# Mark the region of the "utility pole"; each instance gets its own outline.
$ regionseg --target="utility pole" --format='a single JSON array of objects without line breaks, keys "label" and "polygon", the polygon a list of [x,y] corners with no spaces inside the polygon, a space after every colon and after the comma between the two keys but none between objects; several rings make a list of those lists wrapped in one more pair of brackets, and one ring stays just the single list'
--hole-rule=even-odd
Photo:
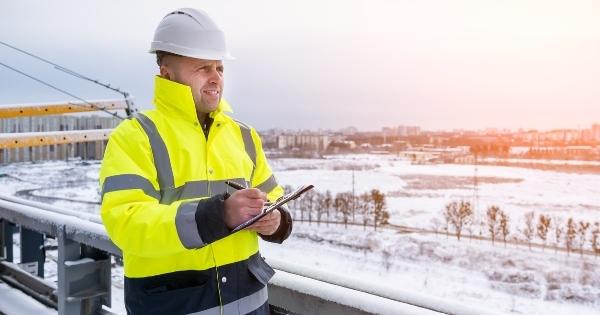
[{"label": "utility pole", "polygon": [[355,222],[355,203],[356,199],[355,192],[355,175],[354,166],[352,166],[352,220],[354,224]]}]

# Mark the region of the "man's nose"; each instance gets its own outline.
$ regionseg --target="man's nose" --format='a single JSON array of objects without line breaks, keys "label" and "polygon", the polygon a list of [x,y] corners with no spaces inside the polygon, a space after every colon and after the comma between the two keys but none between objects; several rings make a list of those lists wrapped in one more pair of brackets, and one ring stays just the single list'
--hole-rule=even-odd
[{"label": "man's nose", "polygon": [[222,80],[223,79],[222,74],[216,69],[214,68],[210,70],[209,77],[209,82],[212,83],[220,83]]}]

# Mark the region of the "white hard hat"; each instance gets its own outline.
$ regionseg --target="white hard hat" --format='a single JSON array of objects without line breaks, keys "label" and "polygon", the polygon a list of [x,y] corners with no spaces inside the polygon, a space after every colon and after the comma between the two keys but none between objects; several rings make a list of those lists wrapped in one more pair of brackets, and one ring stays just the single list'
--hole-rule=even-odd
[{"label": "white hard hat", "polygon": [[153,40],[151,44],[149,52],[164,51],[183,56],[201,59],[212,60],[229,60],[234,59],[227,51],[224,34],[209,16],[203,11],[191,8],[183,8],[174,11],[166,15],[159,24],[155,32]]}]

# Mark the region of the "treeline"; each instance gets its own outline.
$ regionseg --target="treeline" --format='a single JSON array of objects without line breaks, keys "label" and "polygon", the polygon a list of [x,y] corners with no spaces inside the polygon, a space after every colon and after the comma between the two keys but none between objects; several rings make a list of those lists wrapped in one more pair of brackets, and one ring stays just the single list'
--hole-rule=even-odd
[{"label": "treeline", "polygon": [[448,203],[441,212],[444,221],[435,218],[431,221],[436,232],[443,230],[448,235],[453,232],[459,241],[467,231],[472,238],[474,231],[479,230],[480,237],[484,233],[491,238],[492,244],[501,238],[505,247],[508,239],[512,239],[516,241],[526,241],[530,250],[533,243],[539,245],[544,249],[550,242],[554,247],[555,251],[562,247],[566,250],[568,255],[577,249],[582,256],[586,247],[590,249],[596,256],[600,254],[600,222],[591,223],[583,220],[577,221],[572,218],[565,220],[561,217],[542,214],[537,215],[532,211],[525,213],[521,221],[517,223],[515,231],[511,231],[511,219],[509,215],[497,206],[489,206],[483,216],[477,218],[474,213],[470,202],[462,200]]},{"label": "treeline", "polygon": [[[386,202],[385,195],[375,188],[371,191],[356,195],[351,192],[342,192],[334,195],[328,190],[323,193],[313,190],[307,192],[300,198],[290,202],[290,207],[294,220],[305,221],[318,224],[343,223],[346,228],[350,224],[354,225],[361,224],[365,230],[367,226],[372,226],[376,231],[377,227],[388,223],[389,214],[386,208]],[[292,186],[284,186],[286,193],[292,190]]]}]

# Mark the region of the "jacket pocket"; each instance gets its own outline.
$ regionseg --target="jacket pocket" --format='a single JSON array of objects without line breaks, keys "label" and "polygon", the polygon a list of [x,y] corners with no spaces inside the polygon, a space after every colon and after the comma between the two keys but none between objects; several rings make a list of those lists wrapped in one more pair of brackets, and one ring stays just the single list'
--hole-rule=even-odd
[{"label": "jacket pocket", "polygon": [[248,262],[248,268],[250,272],[258,281],[264,285],[267,285],[268,281],[272,278],[275,273],[274,269],[270,267],[260,255],[261,254],[256,254],[251,257]]},{"label": "jacket pocket", "polygon": [[163,295],[171,293],[180,293],[192,291],[195,291],[202,288],[206,283],[208,279],[203,277],[191,277],[187,279],[174,279],[171,281],[159,283],[144,285],[144,293],[152,296],[159,295]]},{"label": "jacket pocket", "polygon": [[179,315],[192,313],[218,306],[219,302],[216,286],[215,277],[215,269],[200,271],[191,270],[187,271],[182,271],[142,278],[129,278],[125,277],[125,303],[129,315]]},{"label": "jacket pocket", "polygon": [[153,288],[147,289],[145,290],[145,294],[149,296],[161,296],[173,294],[177,294],[178,295],[191,293],[200,290],[204,287],[204,284],[200,284],[202,285],[198,285],[187,287],[182,287],[174,289],[169,287],[165,285]]},{"label": "jacket pocket", "polygon": [[[216,292],[210,292],[209,284],[203,283],[198,283],[194,284],[188,283],[189,286],[180,286],[162,285],[144,289],[139,301],[136,301],[136,312],[131,312],[131,314],[150,315],[162,315],[166,314],[173,315],[179,315],[193,313],[212,307],[218,306],[216,296]],[[213,302],[208,298],[213,297]]]}]

